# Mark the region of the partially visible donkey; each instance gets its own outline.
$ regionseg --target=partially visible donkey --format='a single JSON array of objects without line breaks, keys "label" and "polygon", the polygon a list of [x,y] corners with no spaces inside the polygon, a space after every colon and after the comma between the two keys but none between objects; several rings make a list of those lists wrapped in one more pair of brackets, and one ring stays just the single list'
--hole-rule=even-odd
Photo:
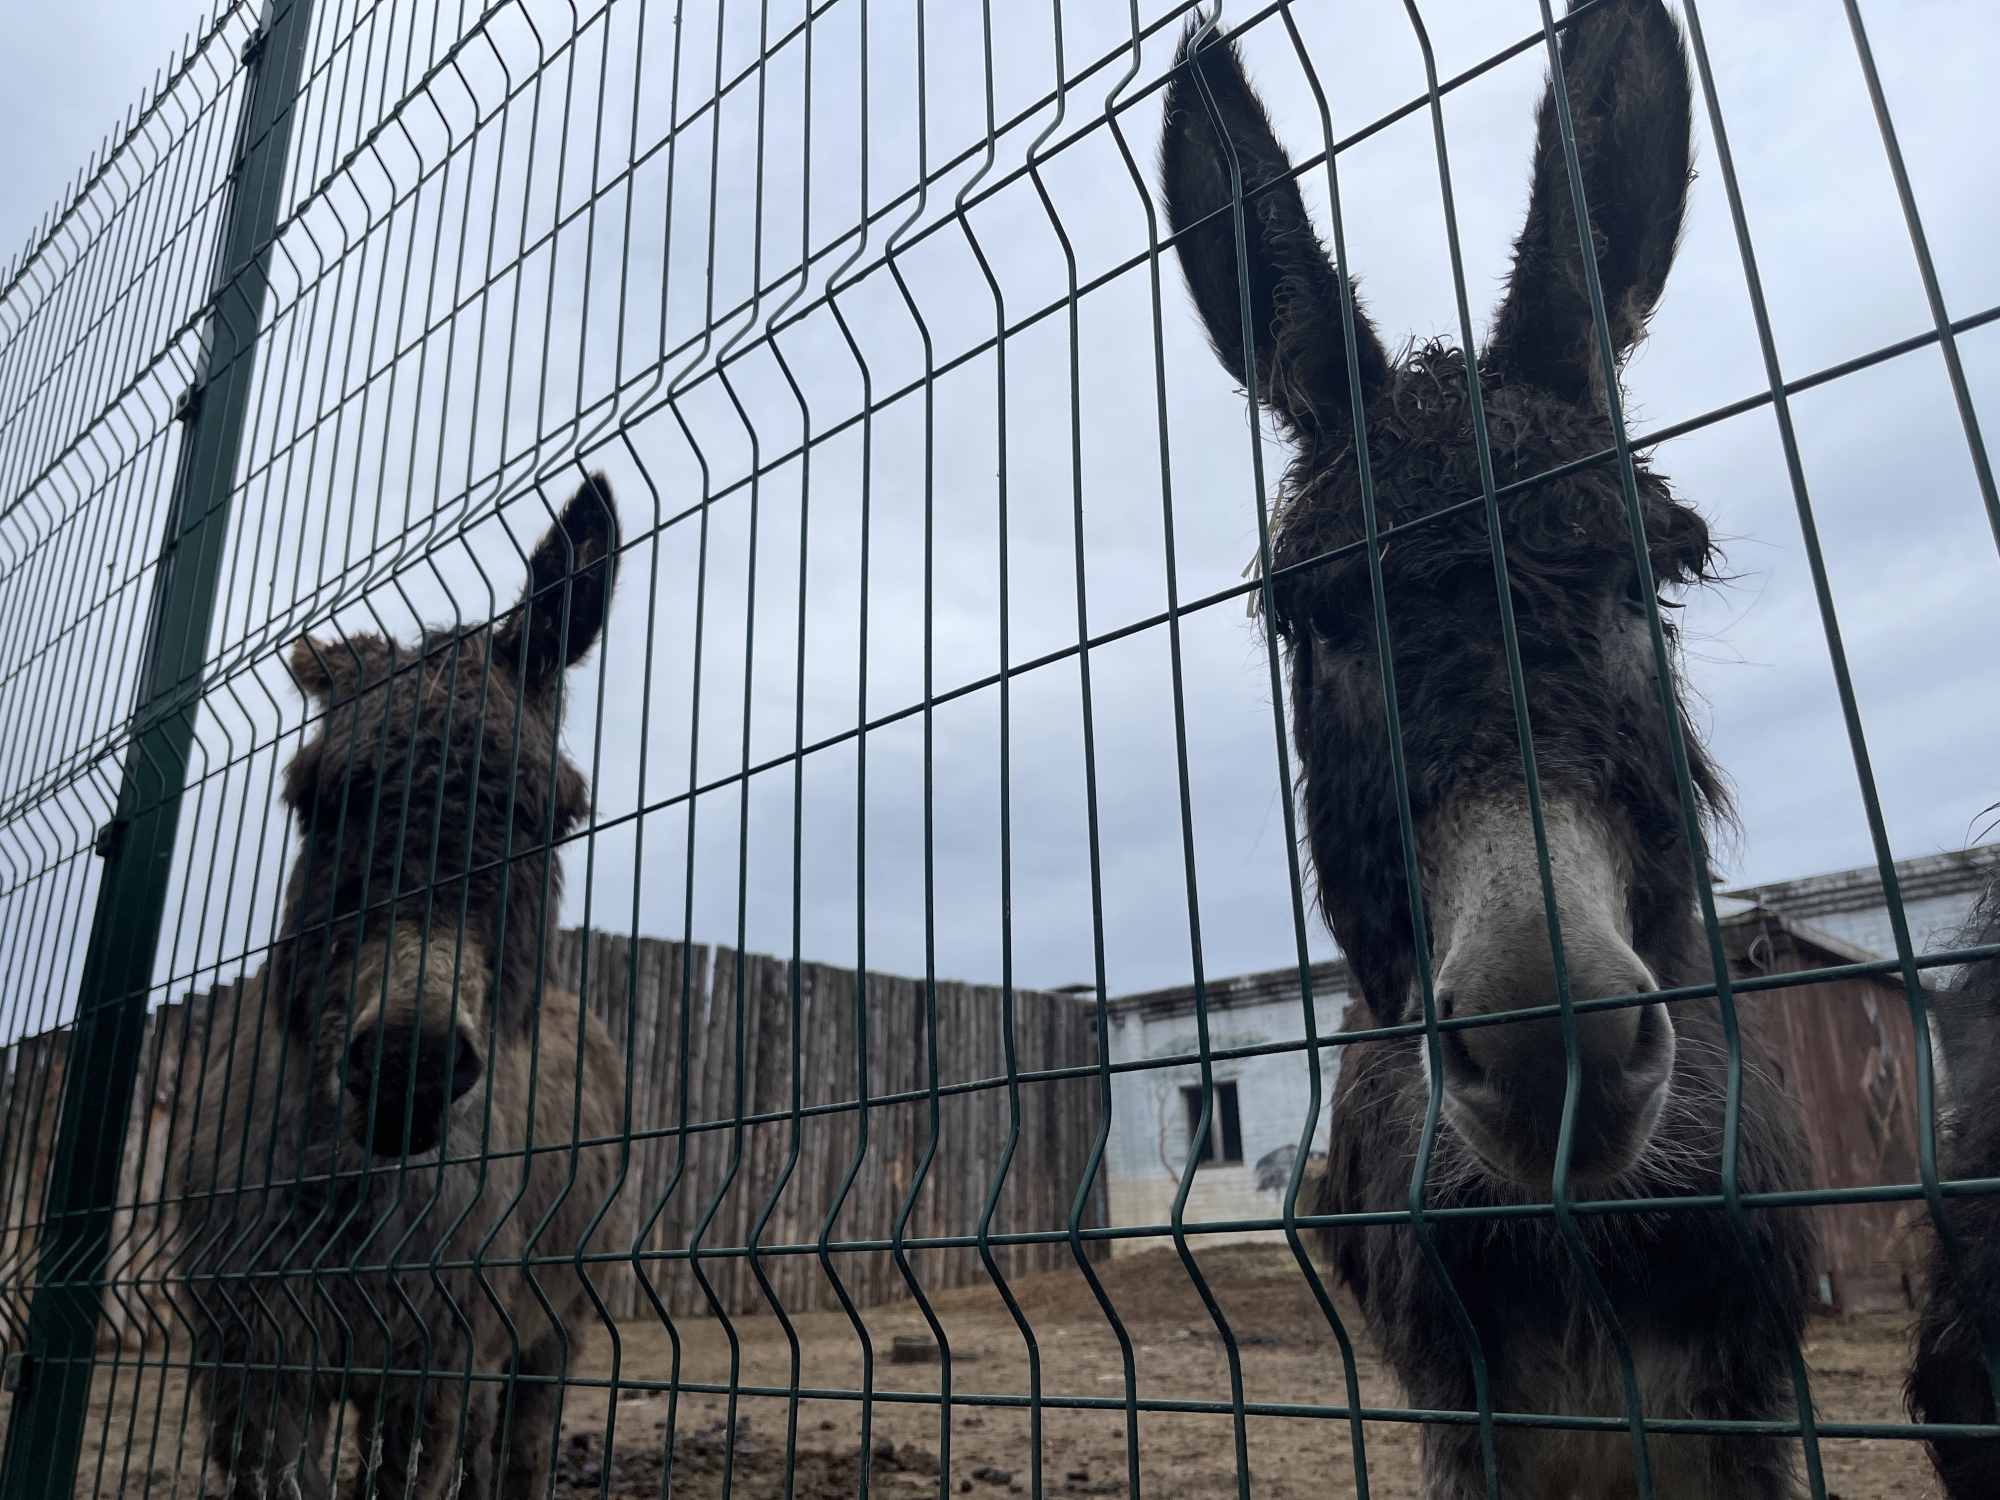
[{"label": "partially visible donkey", "polygon": [[[1962,1257],[1956,1272],[1940,1243],[1932,1246],[1908,1392],[1912,1416],[1926,1422],[1991,1425],[2000,1422],[1979,1325],[2000,1337],[2000,1196],[1981,1194],[1950,1197],[1947,1209]],[[1932,1018],[1944,1066],[1939,1082],[1940,1118],[1937,1165],[1946,1179],[2000,1178],[2000,962],[1989,960],[1968,965],[1953,984],[1933,999]],[[1961,1438],[1932,1442],[1932,1455],[1949,1500],[1983,1500],[2000,1494],[2000,1438]],[[1965,934],[1968,944],[2000,943],[2000,882],[1989,886]]]},{"label": "partially visible donkey", "polygon": [[[1286,645],[1306,826],[1322,904],[1375,1025],[1419,1019],[1421,999],[1366,551],[1357,444],[1364,441],[1383,527],[1407,522],[1482,495],[1465,351],[1433,343],[1394,359],[1357,307],[1353,349],[1343,336],[1342,284],[1309,220],[1287,158],[1230,44],[1189,33],[1165,103],[1162,167],[1170,220],[1193,297],[1224,368],[1255,386],[1294,449],[1273,522],[1273,623]],[[1618,467],[1603,461],[1503,497],[1499,506],[1570,991],[1579,1003],[1711,980],[1688,835]],[[1437,1008],[1460,1021],[1558,1001],[1484,509],[1476,503],[1399,535],[1379,550]],[[1805,1319],[1813,1239],[1803,1214],[1752,1212],[1747,1254],[1722,1211],[1579,1214],[1575,1226],[1628,1339],[1650,1417],[1785,1421],[1793,1415],[1786,1351]],[[1675,254],[1689,176],[1691,90],[1677,26],[1657,0],[1603,0],[1564,31],[1561,52],[1614,357],[1640,339]],[[1541,106],[1531,196],[1507,291],[1477,365],[1497,485],[1527,479],[1612,447],[1607,392],[1619,373],[1601,362],[1552,88]],[[1569,1184],[1581,1197],[1650,1199],[1720,1191],[1728,1050],[1716,1001],[1589,1010],[1576,1018],[1579,1080]],[[1497,1410],[1621,1417],[1626,1409],[1615,1345],[1553,1220],[1547,1214],[1430,1221],[1427,1233],[1479,1337]],[[1565,1045],[1556,1019],[1449,1029],[1441,1040],[1442,1116],[1424,1192],[1430,1208],[1548,1202],[1567,1078]],[[1444,1285],[1401,1225],[1330,1232],[1329,1253],[1415,1406],[1465,1410],[1475,1406],[1473,1366]],[[1345,1049],[1318,1213],[1406,1211],[1430,1089],[1426,1043],[1420,1035]],[[1633,1494],[1636,1465],[1628,1432],[1501,1427],[1497,1450],[1503,1494],[1552,1500]],[[1768,1500],[1797,1494],[1797,1440],[1778,1436],[1652,1436],[1648,1451],[1657,1495]],[[1803,1187],[1807,1164],[1795,1111],[1753,1029],[1744,1033],[1738,1166],[1746,1193]],[[1674,591],[1712,573],[1709,528],[1640,460],[1635,475],[1654,585]],[[1476,1426],[1425,1425],[1423,1495],[1435,1500],[1487,1493]],[[1677,702],[1697,800],[1714,817],[1725,795]],[[1231,166],[1217,118],[1240,170],[1247,289],[1239,283]]]},{"label": "partially visible donkey", "polygon": [[550,973],[561,874],[554,846],[588,814],[587,783],[559,746],[562,678],[600,637],[615,579],[619,527],[601,475],[582,485],[534,551],[522,601],[495,625],[428,631],[415,647],[364,634],[298,643],[291,667],[321,716],[284,775],[284,796],[303,836],[271,961],[208,1019],[209,1050],[180,1181],[181,1306],[193,1332],[193,1377],[207,1410],[209,1455],[235,1497],[329,1494],[338,1403],[356,1402],[367,1481],[392,1500],[545,1494],[565,1363],[595,1321],[580,1267],[545,1261],[581,1251],[612,1187],[612,1150],[598,1143],[617,1136],[623,1072],[607,1034]]}]

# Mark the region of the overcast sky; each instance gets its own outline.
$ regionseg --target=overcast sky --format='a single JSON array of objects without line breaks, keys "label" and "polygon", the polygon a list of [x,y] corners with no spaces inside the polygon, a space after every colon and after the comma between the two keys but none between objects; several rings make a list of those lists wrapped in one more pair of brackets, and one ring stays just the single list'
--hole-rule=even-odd
[{"label": "overcast sky", "polygon": [[[748,852],[742,927],[752,948],[791,951],[793,789],[789,769],[753,778],[745,835],[733,784],[697,799],[691,861],[686,803],[656,804],[741,764],[772,759],[794,743],[801,527],[808,539],[806,741],[852,724],[859,687],[861,431],[815,447],[806,520],[796,462],[759,487],[755,638],[750,637],[748,486],[629,560],[607,650],[577,677],[569,744],[596,772],[605,835],[572,859],[568,917],[631,928],[656,935],[735,939],[739,848]],[[1899,858],[1957,847],[1981,835],[2000,792],[2000,698],[1993,677],[2000,566],[1940,357],[1927,348],[1795,401],[1807,479],[1889,829]],[[1773,420],[1763,409],[1663,445],[1655,462],[1725,539],[1732,582],[1689,599],[1690,685],[1743,817],[1720,868],[1733,882],[1779,879],[1866,862],[1871,850]],[[1795,378],[1928,329],[1931,319],[1838,0],[1708,5],[1704,19],[1785,372]],[[1166,560],[1149,286],[1143,267],[1082,300],[1073,454],[1068,326],[1060,315],[1008,342],[1009,658],[1017,663],[1077,638],[1073,504],[1081,482],[1090,624],[1097,633],[1163,608]],[[1094,966],[1079,685],[1073,660],[1015,679],[1010,707],[1011,902],[1002,903],[998,692],[973,693],[936,715],[932,863],[938,972],[983,979],[1049,984],[1089,978]],[[1238,602],[1189,618],[1183,641],[1195,871],[1205,965],[1214,976],[1289,963],[1292,920],[1265,646]],[[2000,11],[1980,0],[1864,6],[1951,316],[2000,304],[2000,133],[1992,129]],[[1193,963],[1165,633],[1157,628],[1092,655],[1105,954],[1114,993],[1185,981]],[[12,255],[198,19],[169,3],[0,4],[1,245]],[[806,956],[888,969],[920,972],[925,960],[921,721],[871,735],[865,804],[851,742],[811,757],[805,778],[799,921]],[[620,300],[607,296],[608,219],[589,248],[523,278],[534,328],[514,309],[512,435],[586,391],[607,391],[643,365],[605,321],[668,323],[679,335],[701,325],[709,139],[692,133],[671,231],[623,253]],[[812,181],[815,245],[853,211],[859,193],[847,8],[835,9],[817,45],[812,173],[796,171],[799,78],[773,66],[760,204],[754,108],[724,115],[715,210],[718,308],[747,290],[760,206],[770,277]],[[1666,426],[1765,387],[1709,126],[1697,109],[1697,169],[1685,241],[1651,335],[1627,373],[1635,428]],[[999,653],[997,371],[989,354],[936,384],[930,491],[936,514],[935,683],[941,690],[992,672]],[[1188,599],[1234,584],[1256,547],[1249,429],[1169,264],[1161,319],[1179,591]],[[1385,336],[1457,337],[1428,122],[1420,113],[1341,156],[1348,243]],[[752,437],[767,461],[803,431],[782,370],[755,342],[729,393],[711,377],[603,455],[633,531],[684,507],[747,474]],[[449,448],[459,496],[482,481],[463,428],[507,386],[491,357],[473,386],[433,402],[408,385],[354,451],[282,481],[291,514],[358,514],[377,541],[430,509]],[[922,698],[924,405],[910,398],[880,413],[869,435],[868,713],[877,717]],[[1542,59],[1531,52],[1451,96],[1446,112],[1471,298],[1482,335],[1522,210]],[[922,373],[923,345],[890,277],[878,271],[814,316],[778,341],[820,427],[859,408],[861,355],[876,398]],[[1423,74],[1400,3],[1373,1],[1297,12],[1342,134],[1415,96]],[[1146,247],[1143,203],[1103,130],[1050,160],[1043,178],[1084,280]],[[624,6],[550,70],[544,118],[601,119],[593,69],[626,77],[641,145],[660,136],[666,25],[642,37]],[[518,586],[505,535],[491,522],[431,571],[342,606],[347,628],[490,609]],[[912,7],[884,2],[872,8],[870,202],[878,206],[914,178]],[[1063,295],[1063,245],[1025,180],[972,216],[1013,318]],[[933,165],[979,138],[984,109],[976,15],[936,4],[928,20],[928,147]],[[966,237],[924,238],[903,266],[940,360],[990,334],[994,303]],[[1446,76],[1534,29],[1534,0],[1457,0],[1425,8]],[[1295,155],[1318,149],[1319,117],[1282,28],[1261,26],[1246,46],[1254,75]],[[1011,6],[994,69],[1003,117],[1054,80],[1047,16]],[[235,868],[237,917],[177,942],[189,964],[244,950],[277,880]],[[376,263],[296,317],[307,345],[366,320],[340,304],[415,276]],[[257,648],[272,723],[298,719],[257,606],[246,601],[217,644]],[[1071,76],[1125,34],[1123,4],[1067,7],[1064,56]],[[2000,326],[1960,341],[1980,417],[2000,429]],[[273,580],[302,554],[282,536],[244,570],[239,601],[279,599]],[[306,183],[338,165],[350,126],[305,131]],[[471,95],[527,33],[503,11],[490,57],[465,59]],[[1073,91],[1065,130],[1100,112],[1123,61]],[[1159,112],[1151,100],[1123,118],[1149,181]],[[638,224],[665,176],[641,174],[614,206]],[[703,601],[701,728],[692,729],[696,588]],[[532,241],[539,192],[529,183],[507,205]],[[1021,159],[1047,114],[1004,142],[999,170]],[[302,216],[292,259],[318,214],[343,213],[340,187]],[[368,551],[366,537],[319,571],[323,583]],[[534,7],[544,49],[567,7]],[[976,164],[933,191],[927,224]],[[1139,82],[1158,76],[1167,44],[1153,41]],[[389,35],[408,19],[382,6],[369,12]],[[372,453],[382,490],[356,499]],[[262,796],[246,769],[235,800]],[[683,34],[714,35],[705,11]]]}]

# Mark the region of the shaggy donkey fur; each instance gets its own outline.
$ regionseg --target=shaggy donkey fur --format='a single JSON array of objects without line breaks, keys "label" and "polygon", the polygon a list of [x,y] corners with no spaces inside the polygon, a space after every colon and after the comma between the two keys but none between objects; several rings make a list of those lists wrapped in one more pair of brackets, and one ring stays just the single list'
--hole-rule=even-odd
[{"label": "shaggy donkey fur", "polygon": [[[1295,450],[1273,522],[1273,622],[1285,643],[1307,831],[1322,904],[1375,1025],[1419,1018],[1421,998],[1382,688],[1365,536],[1341,285],[1232,44],[1190,33],[1166,99],[1162,167],[1169,214],[1191,291],[1224,368],[1254,385]],[[1642,588],[1617,467],[1605,462],[1502,498],[1500,511],[1572,996],[1582,1001],[1712,979]],[[1478,505],[1396,537],[1379,552],[1440,1013],[1491,1014],[1557,1001],[1484,513]],[[1632,1347],[1645,1411],[1659,1417],[1774,1420],[1793,1414],[1785,1351],[1805,1319],[1813,1233],[1803,1214],[1753,1213],[1749,1254],[1716,1211],[1580,1215],[1577,1228]],[[1676,25],[1658,0],[1606,0],[1565,30],[1561,50],[1613,348],[1621,360],[1641,335],[1673,258],[1689,177],[1690,83]],[[1614,440],[1601,364],[1552,88],[1540,110],[1531,200],[1506,297],[1477,366],[1499,485],[1608,450]],[[1720,1187],[1728,1051],[1717,1004],[1636,1005],[1577,1017],[1580,1080],[1570,1183],[1597,1198],[1716,1194]],[[1613,1343],[1553,1222],[1547,1216],[1430,1223],[1431,1240],[1478,1333],[1498,1410],[1623,1416],[1625,1399]],[[1555,1021],[1445,1032],[1443,1116],[1425,1194],[1432,1208],[1548,1202],[1566,1079],[1565,1043]],[[1353,363],[1381,526],[1396,526],[1481,494],[1465,352],[1433,344],[1392,360],[1357,306]],[[1405,1211],[1430,1088],[1422,1037],[1345,1049],[1316,1212]],[[1330,1232],[1328,1251],[1415,1406],[1474,1407],[1472,1366],[1445,1291],[1405,1227]],[[1795,1439],[1656,1435],[1647,1449],[1658,1495],[1764,1498],[1798,1494]],[[1629,1434],[1499,1429],[1504,1494],[1589,1498],[1633,1493],[1635,1464]],[[1738,1182],[1746,1192],[1802,1187],[1807,1165],[1796,1114],[1755,1032],[1745,1028]],[[1712,575],[1708,526],[1639,460],[1637,483],[1654,586],[1672,591]],[[1424,1495],[1432,1500],[1487,1493],[1476,1427],[1425,1426]],[[1725,794],[1677,704],[1702,810],[1718,814]],[[1239,172],[1248,291],[1240,285],[1230,162]]]},{"label": "shaggy donkey fur", "polygon": [[[1978,1324],[1982,1312],[1989,1330],[2000,1332],[2000,1197],[1984,1194],[1948,1198],[1948,1212],[1962,1255],[1961,1274],[1955,1274],[1941,1244],[1932,1246],[1927,1273],[1927,1293],[1918,1317],[1916,1351],[1908,1385],[1910,1413],[1921,1422],[1990,1424],[2000,1421]],[[1990,960],[1969,966],[1932,1004],[1932,1019],[1944,1066],[1940,1081],[1939,1172],[1948,1179],[2000,1177],[2000,989],[2000,964]],[[1931,1444],[1933,1459],[1949,1500],[1979,1500],[2000,1494],[2000,1439],[1950,1439]],[[1965,935],[1966,946],[2000,943],[2000,884],[1989,886]]]},{"label": "shaggy donkey fur", "polygon": [[607,1034],[546,969],[561,881],[554,845],[588,814],[587,784],[559,747],[561,679],[600,636],[616,572],[618,527],[609,489],[598,475],[579,490],[535,550],[522,602],[494,627],[430,631],[415,650],[370,635],[298,643],[292,669],[322,716],[285,773],[284,796],[303,833],[272,958],[235,999],[217,999],[188,1151],[179,1167],[181,1304],[193,1333],[195,1384],[207,1409],[210,1457],[236,1497],[330,1494],[333,1437],[343,1400],[358,1405],[366,1484],[389,1498],[544,1494],[552,1459],[562,1375],[574,1343],[595,1321],[581,1270],[529,1261],[586,1249],[613,1187],[614,1151],[574,1143],[616,1136],[623,1069]]}]

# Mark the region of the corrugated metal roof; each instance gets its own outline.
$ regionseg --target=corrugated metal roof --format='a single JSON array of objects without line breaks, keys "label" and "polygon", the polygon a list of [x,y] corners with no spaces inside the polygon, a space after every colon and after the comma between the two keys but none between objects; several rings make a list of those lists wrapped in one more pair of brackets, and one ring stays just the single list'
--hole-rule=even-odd
[{"label": "corrugated metal roof", "polygon": [[[1300,976],[1297,964],[1284,968],[1208,981],[1205,987],[1207,1006],[1213,1012],[1280,999],[1295,999],[1300,993]],[[1149,1017],[1194,1013],[1196,989],[1192,984],[1109,998],[1108,1007],[1114,1011]],[[1310,970],[1314,996],[1346,998],[1350,992],[1351,979],[1346,961],[1337,959],[1314,964]]]},{"label": "corrugated metal roof", "polygon": [[[1803,919],[1886,906],[1879,867],[1872,864],[1841,871],[1726,891],[1727,896],[1769,906]],[[1906,902],[1977,892],[2000,868],[2000,842],[1898,861],[1894,867],[1902,901]]]}]

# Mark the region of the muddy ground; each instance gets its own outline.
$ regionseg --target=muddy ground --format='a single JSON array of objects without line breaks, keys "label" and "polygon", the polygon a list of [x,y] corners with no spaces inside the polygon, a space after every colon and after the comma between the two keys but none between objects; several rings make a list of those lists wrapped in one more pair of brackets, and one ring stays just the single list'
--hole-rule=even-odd
[{"label": "muddy ground", "polygon": [[[771,1500],[783,1495],[788,1426],[796,1430],[796,1500],[841,1500],[859,1494],[864,1421],[871,1452],[869,1493],[886,1499],[937,1493],[939,1460],[948,1461],[952,1492],[978,1494],[1129,1495],[1127,1432],[1123,1410],[1042,1410],[1039,1469],[1027,1410],[955,1403],[948,1434],[938,1424],[939,1364],[890,1361],[896,1336],[927,1338],[928,1329],[912,1303],[865,1313],[875,1348],[874,1401],[750,1394],[726,1394],[683,1390],[674,1412],[673,1494],[686,1500],[720,1500],[726,1465],[732,1496]],[[1200,1263],[1237,1338],[1246,1400],[1328,1406],[1346,1399],[1338,1346],[1291,1259],[1281,1247],[1231,1246],[1201,1251]],[[177,1371],[135,1379],[130,1367],[100,1371],[78,1495],[192,1498],[204,1492],[192,1448],[199,1425]],[[661,1496],[667,1393],[611,1387],[613,1342],[600,1332],[579,1355],[566,1405],[557,1498]],[[1125,1322],[1141,1397],[1227,1401],[1231,1383],[1225,1347],[1170,1248],[1103,1263],[1100,1273]],[[1013,1286],[1032,1335],[1043,1395],[1123,1399],[1121,1346],[1078,1273],[1063,1271],[1021,1281]],[[1821,1420],[1900,1421],[1905,1319],[1872,1314],[1813,1321],[1807,1354]],[[1140,1490],[1154,1500],[1212,1500],[1237,1493],[1236,1437],[1228,1415],[1141,1413],[1136,1421]],[[1243,1434],[1252,1494],[1279,1500],[1355,1493],[1348,1423],[1311,1417],[1249,1417]],[[950,1378],[956,1395],[1027,1395],[1032,1380],[1029,1344],[992,1288],[944,1293],[935,1304],[954,1355]],[[759,1388],[790,1387],[792,1350],[776,1317],[736,1318],[730,1330],[707,1318],[680,1325],[682,1383]],[[1937,1495],[1921,1446],[1905,1440],[1823,1440],[1828,1492],[1845,1500],[1918,1500]],[[807,1391],[858,1388],[863,1372],[859,1339],[841,1312],[795,1316],[800,1386]],[[1363,1424],[1369,1491],[1380,1500],[1416,1500],[1418,1428],[1385,1420]],[[616,1352],[620,1381],[669,1382],[674,1372],[674,1341],[658,1322],[621,1325]],[[1357,1369],[1364,1406],[1397,1405],[1397,1388],[1358,1335],[1359,1321],[1344,1300],[1337,1305],[1357,1333]],[[613,1447],[608,1486],[603,1471],[607,1418]]]}]

